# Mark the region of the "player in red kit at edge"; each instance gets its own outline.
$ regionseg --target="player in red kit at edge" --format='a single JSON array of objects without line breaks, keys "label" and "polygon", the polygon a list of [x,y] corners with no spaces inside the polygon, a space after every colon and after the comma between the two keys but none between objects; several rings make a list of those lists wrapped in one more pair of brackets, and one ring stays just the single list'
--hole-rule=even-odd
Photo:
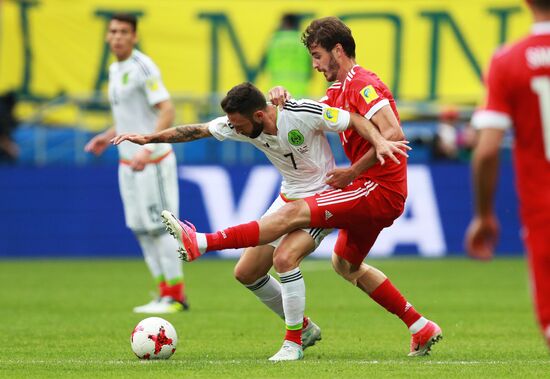
[{"label": "player in red kit at edge", "polygon": [[[402,214],[407,194],[406,160],[402,159],[400,164],[388,161],[383,165],[376,163],[375,150],[369,142],[353,131],[344,131],[340,136],[346,153],[352,164],[349,168],[330,171],[327,183],[338,189],[328,190],[303,199],[290,202],[276,212],[251,223],[243,224],[210,234],[196,233],[192,224],[184,224],[166,212],[162,212],[165,224],[181,245],[179,250],[185,260],[194,260],[207,251],[253,246],[271,241],[296,229],[308,226],[340,229],[332,258],[333,267],[337,273],[370,296],[377,303],[400,318],[406,325],[412,335],[409,356],[427,355],[433,344],[443,337],[438,325],[419,314],[384,274],[374,267],[363,263],[380,232]],[[355,42],[349,28],[334,16],[313,21],[303,34],[302,41],[311,54],[314,68],[325,75],[327,81],[335,81],[321,101],[333,107],[339,107],[361,115],[370,120],[376,126],[384,138],[396,141],[404,139],[393,97],[386,85],[373,73],[355,64]],[[293,278],[302,278],[298,265],[305,256],[297,256],[290,246],[274,255],[274,266],[278,273],[291,273]],[[281,105],[289,96],[283,88],[277,87],[270,92],[272,103]],[[305,298],[305,289],[293,296]]]},{"label": "player in red kit at edge", "polygon": [[474,152],[472,164],[475,205],[475,214],[466,233],[465,243],[468,254],[474,258],[486,260],[492,259],[499,232],[499,225],[493,206],[499,166],[499,149],[507,128],[513,128],[515,140],[513,150],[520,214],[524,230],[522,234],[527,253],[536,313],[543,333],[550,348],[550,135],[550,0],[528,0],[528,4],[534,16],[534,22],[530,35],[511,45],[499,49],[493,56],[486,79],[487,91],[485,106],[473,114],[472,125],[480,131]]}]

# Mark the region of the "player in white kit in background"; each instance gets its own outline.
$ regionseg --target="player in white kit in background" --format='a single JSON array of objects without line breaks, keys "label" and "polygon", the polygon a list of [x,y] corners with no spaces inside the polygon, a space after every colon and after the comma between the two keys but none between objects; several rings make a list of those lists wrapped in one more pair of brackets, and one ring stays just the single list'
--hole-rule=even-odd
[{"label": "player in white kit in background", "polygon": [[[126,224],[134,233],[142,250],[147,265],[158,286],[159,293],[157,297],[147,304],[133,308],[135,313],[173,313],[188,309],[188,305],[185,297],[182,265],[173,250],[177,248],[171,236],[166,233],[160,219],[160,212],[167,208],[177,213],[179,209],[179,195],[176,159],[170,144],[147,145],[142,147],[127,143],[118,146],[120,163],[118,172],[121,197],[123,202]],[[161,79],[160,71],[150,58],[134,48],[137,42],[137,21],[134,15],[119,14],[112,16],[108,29],[107,40],[117,61],[109,67],[109,97],[115,125],[91,139],[85,147],[86,151],[99,155],[110,145],[110,141],[116,134],[132,132],[149,133],[166,129],[173,123],[175,112],[170,96]]]},{"label": "player in white kit in background", "polygon": [[[229,139],[250,143],[263,152],[283,177],[280,194],[265,214],[273,213],[288,201],[308,196],[327,189],[326,181],[328,173],[335,168],[334,158],[324,131],[339,132],[352,126],[367,132],[367,127],[376,128],[365,118],[309,100],[288,101],[282,110],[267,104],[265,98],[258,89],[248,82],[231,88],[221,106],[229,116],[220,117],[208,123],[182,126],[149,135],[133,134],[120,135],[112,140],[115,145],[127,140],[140,144],[171,142],[187,142],[212,136],[219,140]],[[294,286],[305,286],[301,273],[280,273],[281,284],[269,274],[275,250],[282,244],[284,249],[294,249],[300,257],[311,253],[331,230],[310,228],[296,231],[267,245],[245,249],[235,268],[235,277],[275,313],[284,319],[288,333],[298,332],[292,347],[284,346],[280,353],[273,356],[271,360],[291,360],[303,358],[302,349],[312,345],[322,337],[319,327],[306,317],[304,319],[305,297],[295,297]],[[380,140],[378,153],[396,159],[392,153],[403,153],[398,147],[403,144]],[[377,162],[375,156],[372,163]]]}]

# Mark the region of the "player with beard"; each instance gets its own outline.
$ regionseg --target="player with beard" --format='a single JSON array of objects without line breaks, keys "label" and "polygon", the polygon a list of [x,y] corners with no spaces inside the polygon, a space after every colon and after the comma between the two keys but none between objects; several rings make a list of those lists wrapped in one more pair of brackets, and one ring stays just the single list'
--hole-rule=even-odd
[{"label": "player with beard", "polygon": [[[327,183],[342,190],[330,190],[287,204],[276,212],[256,221],[232,227],[213,233],[197,233],[191,223],[183,223],[168,212],[163,212],[164,221],[179,243],[179,249],[185,260],[191,261],[208,251],[253,246],[264,244],[296,229],[308,227],[340,228],[332,259],[333,267],[337,273],[367,294],[377,303],[400,318],[408,328],[411,334],[409,356],[427,355],[433,344],[442,338],[442,332],[440,327],[420,314],[381,271],[363,262],[381,231],[392,224],[403,212],[407,193],[406,162],[370,165],[376,149],[352,127],[340,132],[341,143],[352,164],[349,168],[330,170]],[[386,140],[398,141],[404,139],[394,99],[389,89],[374,73],[363,68],[355,63],[355,42],[349,28],[334,16],[313,21],[303,34],[302,40],[312,56],[314,69],[323,73],[327,81],[336,81],[328,90],[322,101],[327,105],[344,109],[356,116],[372,121]],[[284,282],[299,282],[302,278],[299,265],[304,256],[300,251],[280,246],[274,256],[274,266]],[[300,359],[296,346],[286,344],[293,336],[287,331],[283,347],[278,354],[287,359]],[[284,89],[280,88],[271,94],[272,101],[280,106],[288,103],[289,95]],[[305,297],[305,286],[295,285],[288,296]],[[304,309],[296,309],[293,319],[298,320]]]},{"label": "player with beard", "polygon": [[[406,149],[406,144],[399,142],[389,142],[382,138],[374,126],[362,117],[309,100],[288,101],[280,111],[274,105],[268,105],[262,93],[250,83],[243,83],[231,89],[221,103],[222,108],[227,115],[204,124],[181,126],[150,135],[127,134],[118,136],[111,141],[117,145],[126,140],[140,144],[186,142],[212,136],[220,140],[228,139],[251,143],[264,153],[281,174],[283,178],[280,195],[273,203],[264,216],[271,214],[288,202],[316,194],[329,188],[325,182],[327,173],[335,168],[334,158],[324,132],[340,132],[352,127],[376,144],[378,156],[373,156],[370,165],[379,160],[384,161],[384,155],[398,162],[394,154],[406,155],[402,149]],[[282,285],[268,273],[273,264],[273,257],[279,249],[296,251],[300,256],[308,256],[331,230],[323,228],[305,228],[294,232],[283,239],[245,250],[235,268],[235,277],[275,313],[285,320],[289,335],[287,345],[291,346],[293,355],[276,355],[270,360],[284,360],[289,357],[298,359],[303,356],[302,349],[312,345],[321,338],[321,329],[304,316],[305,300],[305,287],[301,296],[294,287],[304,287],[304,281],[300,274],[280,274]]]}]

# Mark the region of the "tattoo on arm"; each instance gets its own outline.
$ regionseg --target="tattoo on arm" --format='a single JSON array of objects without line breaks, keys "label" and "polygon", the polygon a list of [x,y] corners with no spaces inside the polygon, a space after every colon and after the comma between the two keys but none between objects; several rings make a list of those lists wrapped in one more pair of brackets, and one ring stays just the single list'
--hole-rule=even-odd
[{"label": "tattoo on arm", "polygon": [[172,143],[183,142],[187,142],[192,141],[210,136],[211,134],[208,129],[208,124],[191,124],[189,125],[185,125],[177,126],[165,132],[164,139],[159,136],[151,139],[151,143],[164,142]]}]

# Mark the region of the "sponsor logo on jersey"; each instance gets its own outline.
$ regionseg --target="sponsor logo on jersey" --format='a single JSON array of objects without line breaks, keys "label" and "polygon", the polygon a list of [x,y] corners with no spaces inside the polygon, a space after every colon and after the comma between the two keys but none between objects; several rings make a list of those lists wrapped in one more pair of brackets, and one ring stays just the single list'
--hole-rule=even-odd
[{"label": "sponsor logo on jersey", "polygon": [[296,129],[294,129],[288,132],[288,139],[289,143],[295,146],[303,145],[304,141],[304,137],[300,131]]},{"label": "sponsor logo on jersey", "polygon": [[325,211],[325,220],[327,220],[333,216],[333,215],[330,211],[326,210]]},{"label": "sponsor logo on jersey", "polygon": [[148,80],[147,78],[146,84],[148,88],[150,91],[154,91],[158,90],[159,87],[158,78],[149,78]]},{"label": "sponsor logo on jersey", "polygon": [[338,121],[339,110],[335,108],[329,107],[327,109],[326,107],[323,113],[323,116],[325,120],[330,122],[335,123]]},{"label": "sponsor logo on jersey", "polygon": [[129,80],[129,72],[127,72],[123,74],[122,79],[122,84],[124,85],[128,84]]},{"label": "sponsor logo on jersey", "polygon": [[375,100],[379,98],[379,96],[376,91],[372,85],[367,85],[369,86],[364,87],[360,92],[366,103],[368,104]]}]

